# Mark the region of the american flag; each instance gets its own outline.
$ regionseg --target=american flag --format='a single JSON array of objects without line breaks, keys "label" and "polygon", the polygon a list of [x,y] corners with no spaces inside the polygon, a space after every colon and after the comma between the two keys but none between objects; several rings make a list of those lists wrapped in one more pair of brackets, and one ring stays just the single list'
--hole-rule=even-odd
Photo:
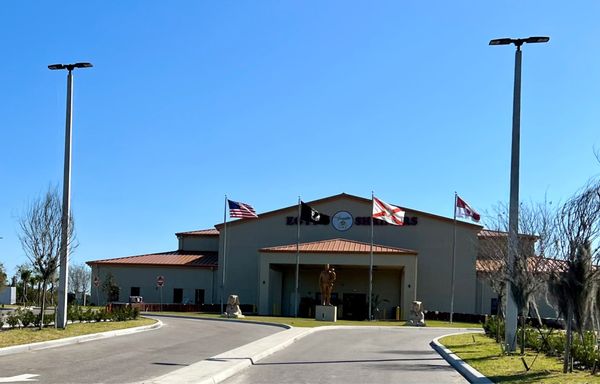
[{"label": "american flag", "polygon": [[256,218],[258,217],[253,207],[248,204],[227,200],[229,205],[230,213],[230,218]]}]

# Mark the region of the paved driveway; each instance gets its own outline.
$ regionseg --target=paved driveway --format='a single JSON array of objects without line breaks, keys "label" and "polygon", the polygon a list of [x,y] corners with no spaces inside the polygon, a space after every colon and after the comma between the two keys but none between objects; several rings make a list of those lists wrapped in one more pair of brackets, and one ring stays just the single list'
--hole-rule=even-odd
[{"label": "paved driveway", "polygon": [[326,384],[343,383],[466,383],[466,380],[429,346],[430,341],[436,337],[454,332],[453,330],[429,328],[366,327],[358,329],[342,329],[318,331],[301,339],[284,350],[262,360],[227,380],[226,384],[257,383],[322,383]]},{"label": "paved driveway", "polygon": [[[182,367],[232,349],[284,329],[277,327],[245,323],[187,319],[160,317],[164,324],[161,329],[55,348],[22,353],[0,357],[0,383],[16,381],[7,381],[7,377],[28,378],[35,379],[42,383],[125,383],[138,382],[162,375]],[[22,375],[40,375],[38,376],[20,376]]]}]

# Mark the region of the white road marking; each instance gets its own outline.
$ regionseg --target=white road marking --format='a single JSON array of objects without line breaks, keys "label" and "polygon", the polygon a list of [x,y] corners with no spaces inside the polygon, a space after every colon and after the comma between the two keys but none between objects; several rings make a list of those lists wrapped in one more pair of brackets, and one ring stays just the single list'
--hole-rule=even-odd
[{"label": "white road marking", "polygon": [[39,376],[38,374],[21,374],[23,375],[19,375],[10,377],[0,377],[0,383],[4,383],[23,382],[34,382],[39,380],[33,378]]}]

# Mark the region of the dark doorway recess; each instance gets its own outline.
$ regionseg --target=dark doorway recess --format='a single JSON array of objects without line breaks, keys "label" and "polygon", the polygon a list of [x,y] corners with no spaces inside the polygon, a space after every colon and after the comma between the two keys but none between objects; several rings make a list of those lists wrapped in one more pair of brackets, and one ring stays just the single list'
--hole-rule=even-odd
[{"label": "dark doorway recess", "polygon": [[342,302],[343,306],[343,318],[349,320],[362,320],[366,319],[368,315],[366,298],[366,294],[362,293],[343,293],[343,298]]}]

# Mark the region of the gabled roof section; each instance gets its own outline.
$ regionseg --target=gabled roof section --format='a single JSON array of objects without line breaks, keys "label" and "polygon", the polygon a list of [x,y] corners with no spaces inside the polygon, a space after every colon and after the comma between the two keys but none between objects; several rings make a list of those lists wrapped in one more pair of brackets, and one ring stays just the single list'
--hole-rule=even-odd
[{"label": "gabled roof section", "polygon": [[219,236],[219,232],[218,230],[213,228],[212,229],[208,228],[210,229],[197,230],[193,231],[181,232],[176,233],[177,238],[178,237],[183,236],[188,236],[192,237],[197,236],[204,236],[208,237]]},{"label": "gabled roof section", "polygon": [[[371,204],[371,199],[369,199],[345,193],[341,193],[339,194],[311,201],[305,202],[310,205],[323,203],[343,199],[347,199],[365,203]],[[391,203],[411,213],[451,223],[455,221],[451,218],[437,215],[401,206],[397,204]],[[264,213],[258,214],[258,218],[268,217],[279,214],[289,210],[289,211],[297,214],[297,205],[294,205]],[[462,221],[456,221],[457,225],[466,226],[476,229],[481,229],[484,228],[480,225]],[[226,223],[229,225],[237,225],[241,223],[244,223],[250,220],[257,220],[255,219],[240,219]],[[223,227],[223,223],[215,224],[215,228],[219,230]]]},{"label": "gabled roof section", "polygon": [[[568,267],[568,261],[548,258],[546,258],[539,256],[532,256],[527,259],[528,270],[532,273],[534,273],[565,272]],[[487,274],[497,273],[504,267],[505,263],[503,260],[493,259],[476,259],[476,272]]]},{"label": "gabled roof section", "polygon": [[[299,244],[299,251],[303,253],[370,253],[370,243],[367,243],[344,239],[337,238],[335,239],[324,240]],[[382,254],[417,255],[417,251],[406,249],[373,244],[373,253]],[[285,245],[265,248],[260,249],[260,252],[271,253],[296,253],[296,244]]]},{"label": "gabled roof section", "polygon": [[172,266],[202,268],[211,268],[218,267],[218,256],[217,252],[203,251],[188,251],[179,250],[173,251],[150,254],[92,261],[85,263],[89,265],[118,265],[141,266]]}]

